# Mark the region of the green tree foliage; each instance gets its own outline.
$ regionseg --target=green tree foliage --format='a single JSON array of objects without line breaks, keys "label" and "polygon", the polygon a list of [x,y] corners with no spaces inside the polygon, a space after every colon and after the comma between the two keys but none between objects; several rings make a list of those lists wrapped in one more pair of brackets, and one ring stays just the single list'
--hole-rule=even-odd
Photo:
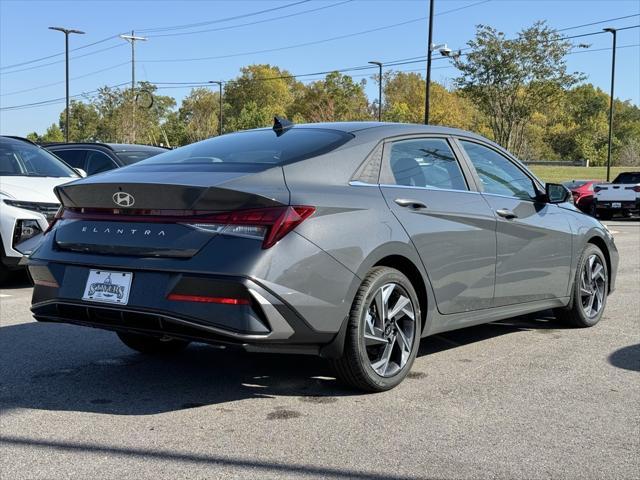
[{"label": "green tree foliage", "polygon": [[211,137],[218,134],[219,116],[219,93],[207,88],[194,88],[186,98],[184,98],[178,111],[178,118],[179,122],[183,127],[183,141],[179,143],[191,143]]},{"label": "green tree foliage", "polygon": [[290,73],[277,67],[266,64],[258,64],[241,68],[241,75],[236,79],[226,83],[224,91],[225,113],[229,131],[267,126],[270,124],[274,115],[286,116],[295,99],[296,94],[299,90],[299,82],[292,78]]},{"label": "green tree foliage", "polygon": [[456,66],[460,71],[460,76],[456,78],[456,85],[480,110],[488,120],[496,142],[518,154],[524,149],[528,124],[535,112],[542,111],[560,97],[565,89],[575,85],[583,76],[567,71],[565,56],[571,48],[571,43],[562,39],[561,35],[543,22],[539,22],[523,30],[513,39],[507,39],[504,33],[485,25],[478,25],[475,39],[468,42],[471,52],[454,60]]},{"label": "green tree foliage", "polygon": [[336,72],[332,72],[326,76],[324,80],[313,82],[304,88],[301,95],[296,99],[295,103],[290,109],[291,116],[298,121],[314,122],[367,120],[371,119],[369,104],[364,91],[365,81],[358,83],[354,82],[352,77]]},{"label": "green tree foliage", "polygon": [[26,138],[34,142],[42,143],[51,142],[62,142],[65,140],[64,135],[62,131],[57,124],[53,123],[47,129],[45,133],[41,136],[36,132],[32,132],[27,135]]},{"label": "green tree foliage", "polygon": [[[93,104],[81,102],[73,99],[70,103],[69,115],[70,127],[69,135],[70,141],[77,142],[89,142],[97,140],[97,136],[99,120],[99,116],[98,112]],[[64,131],[66,128],[65,124],[66,118],[64,110],[60,114],[60,118],[59,122],[60,128]]]}]

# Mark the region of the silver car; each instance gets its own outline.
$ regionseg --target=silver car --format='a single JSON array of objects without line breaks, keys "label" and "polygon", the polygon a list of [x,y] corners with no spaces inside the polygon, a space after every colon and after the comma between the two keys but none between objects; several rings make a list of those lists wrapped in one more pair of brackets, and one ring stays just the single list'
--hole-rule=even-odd
[{"label": "silver car", "polygon": [[507,151],[478,135],[455,129],[417,125],[374,123],[329,123],[297,126],[276,118],[273,127],[220,136],[168,152],[139,163],[56,188],[63,208],[31,260],[30,271],[35,283],[32,310],[37,320],[72,323],[113,330],[128,347],[149,354],[173,353],[185,348],[192,341],[236,345],[249,351],[315,354],[331,360],[340,379],[361,390],[382,391],[398,385],[409,372],[422,338],[438,333],[552,308],[559,320],[578,327],[594,326],[601,318],[615,281],[618,255],[612,236],[601,223],[575,209],[569,192],[561,185],[543,184]]}]

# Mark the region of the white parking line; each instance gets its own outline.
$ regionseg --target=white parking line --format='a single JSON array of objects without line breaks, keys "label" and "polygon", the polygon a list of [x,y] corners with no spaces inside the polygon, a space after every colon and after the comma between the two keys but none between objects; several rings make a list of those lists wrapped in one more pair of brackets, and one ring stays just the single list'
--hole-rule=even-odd
[{"label": "white parking line", "polygon": [[0,294],[0,298],[5,298],[10,297],[13,295],[4,294]]}]

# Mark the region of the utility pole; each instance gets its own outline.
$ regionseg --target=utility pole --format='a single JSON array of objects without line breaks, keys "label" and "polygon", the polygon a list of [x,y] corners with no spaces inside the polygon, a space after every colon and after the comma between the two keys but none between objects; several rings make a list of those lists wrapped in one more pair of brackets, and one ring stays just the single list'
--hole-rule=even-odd
[{"label": "utility pole", "polygon": [[614,95],[615,73],[616,50],[617,32],[616,28],[606,28],[602,30],[612,33],[612,38],[613,42],[612,51],[611,79],[610,92],[610,106],[609,111],[608,142],[607,165],[607,174],[606,181],[609,182],[610,180],[611,157],[613,124],[614,106]]},{"label": "utility pole", "polygon": [[382,69],[383,65],[381,62],[375,61],[371,61],[367,62],[370,64],[377,65],[379,68],[379,82],[378,111],[378,122],[382,122]]},{"label": "utility pole", "polygon": [[69,86],[69,34],[85,34],[85,32],[78,30],[72,29],[68,29],[61,27],[49,27],[49,29],[59,31],[65,34],[65,78],[66,98],[65,121],[65,139],[66,143],[69,143],[69,133],[70,129],[69,118],[69,105],[70,101]]},{"label": "utility pole", "polygon": [[221,81],[210,81],[207,83],[213,84],[217,84],[219,87],[219,135],[222,135],[223,131],[223,95],[222,97],[223,92],[222,90],[223,82]]},{"label": "utility pole", "polygon": [[430,95],[431,70],[432,56],[433,25],[434,9],[434,0],[430,0],[429,20],[428,39],[427,64],[426,78],[425,105],[425,115],[424,120],[425,126],[429,124]]},{"label": "utility pole", "polygon": [[135,87],[135,41],[146,41],[148,38],[140,36],[135,36],[133,29],[130,35],[120,35],[120,39],[121,38],[127,41],[131,44],[131,88],[132,110],[132,136],[133,142],[135,142],[136,132],[136,110]]}]

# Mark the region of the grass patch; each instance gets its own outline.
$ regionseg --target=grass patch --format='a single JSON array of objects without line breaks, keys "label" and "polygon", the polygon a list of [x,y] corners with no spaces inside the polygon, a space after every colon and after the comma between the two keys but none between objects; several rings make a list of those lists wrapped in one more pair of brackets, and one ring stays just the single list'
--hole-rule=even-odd
[{"label": "grass patch", "polygon": [[[556,166],[532,165],[528,168],[543,181],[551,183],[560,183],[572,180],[593,180],[606,181],[606,167],[588,167]],[[620,173],[626,171],[639,171],[640,167],[611,167],[611,182]]]}]

